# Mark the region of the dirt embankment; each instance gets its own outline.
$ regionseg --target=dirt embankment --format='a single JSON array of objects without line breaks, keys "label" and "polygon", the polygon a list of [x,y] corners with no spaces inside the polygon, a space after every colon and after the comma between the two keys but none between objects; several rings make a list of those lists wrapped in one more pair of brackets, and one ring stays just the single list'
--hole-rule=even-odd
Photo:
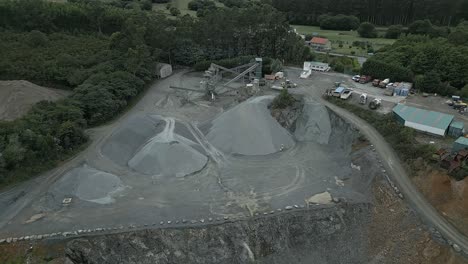
[{"label": "dirt embankment", "polygon": [[64,97],[70,93],[66,91],[53,89],[42,87],[23,80],[15,81],[0,81],[0,120],[13,120],[22,116],[36,103],[43,100],[54,101]]},{"label": "dirt embankment", "polygon": [[369,220],[369,204],[342,204],[319,209],[297,211],[212,226],[191,228],[150,230],[78,239],[69,242],[66,251],[66,256],[74,263],[151,263],[155,264],[170,263],[270,263],[364,263],[366,258],[366,238],[367,232],[362,228]]},{"label": "dirt embankment", "polygon": [[422,169],[418,175],[412,178],[416,185],[434,207],[461,231],[466,235],[468,235],[468,177],[461,181],[457,181],[448,175],[445,170],[439,169],[433,169],[430,165],[426,169]]}]

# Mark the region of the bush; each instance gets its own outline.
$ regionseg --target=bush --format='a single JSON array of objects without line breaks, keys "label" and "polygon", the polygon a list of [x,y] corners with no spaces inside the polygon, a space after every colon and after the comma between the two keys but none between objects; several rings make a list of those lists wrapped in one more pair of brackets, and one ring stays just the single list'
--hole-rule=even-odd
[{"label": "bush", "polygon": [[361,73],[365,75],[369,75],[375,78],[382,79],[389,78],[396,81],[412,81],[412,74],[410,70],[402,66],[397,65],[384,62],[372,57],[364,63],[362,68]]},{"label": "bush", "polygon": [[392,39],[398,39],[403,32],[403,26],[401,25],[391,25],[387,30],[385,34],[385,38]]},{"label": "bush", "polygon": [[179,9],[175,7],[171,7],[169,10],[171,15],[174,16],[179,16],[181,13]]},{"label": "bush", "polygon": [[142,0],[141,2],[140,0],[140,5],[142,10],[152,10],[152,4],[151,0]]},{"label": "bush", "polygon": [[365,23],[361,23],[361,24],[357,30],[359,35],[362,37],[367,38],[376,38],[378,35],[374,25],[373,24],[368,22],[363,22]]},{"label": "bush", "polygon": [[283,109],[287,107],[292,105],[295,101],[295,99],[288,91],[288,89],[283,89],[277,97],[276,96],[271,105],[271,107],[274,109]]}]

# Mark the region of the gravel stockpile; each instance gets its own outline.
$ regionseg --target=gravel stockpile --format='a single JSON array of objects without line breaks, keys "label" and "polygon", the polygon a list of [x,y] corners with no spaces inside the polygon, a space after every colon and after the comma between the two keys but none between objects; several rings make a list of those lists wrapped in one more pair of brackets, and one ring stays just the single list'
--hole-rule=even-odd
[{"label": "gravel stockpile", "polygon": [[285,129],[278,124],[276,120],[272,117],[268,108],[268,104],[272,102],[273,96],[263,96],[250,99],[238,105],[222,114],[212,121],[206,137],[215,147],[228,154],[255,155],[265,155],[275,153],[281,150],[281,148],[290,148],[295,144],[291,134]]},{"label": "gravel stockpile", "polygon": [[199,171],[206,165],[208,158],[194,148],[197,144],[190,140],[174,133],[175,123],[175,119],[167,118],[165,121],[166,125],[163,131],[152,138],[133,156],[128,163],[129,166],[138,172],[150,175],[167,176],[174,176],[181,177]]},{"label": "gravel stockpile", "polygon": [[328,144],[332,130],[331,127],[330,117],[328,111],[326,107],[316,102],[310,101],[306,101],[303,107],[302,113],[296,122],[296,129],[294,134],[297,140],[302,141],[312,141],[316,142],[320,144]]},{"label": "gravel stockpile", "polygon": [[116,132],[112,134],[103,146],[102,149],[103,154],[113,161],[120,165],[125,166],[129,160],[133,157],[134,153],[150,138],[157,133],[161,131],[164,127],[165,122],[158,118],[146,115],[137,115],[132,117],[118,128]]},{"label": "gravel stockpile", "polygon": [[106,204],[114,202],[113,195],[116,193],[124,189],[120,178],[112,174],[108,173],[86,166],[82,166],[74,169],[65,174],[54,187],[55,191],[67,197],[74,196],[81,200],[101,204]]}]

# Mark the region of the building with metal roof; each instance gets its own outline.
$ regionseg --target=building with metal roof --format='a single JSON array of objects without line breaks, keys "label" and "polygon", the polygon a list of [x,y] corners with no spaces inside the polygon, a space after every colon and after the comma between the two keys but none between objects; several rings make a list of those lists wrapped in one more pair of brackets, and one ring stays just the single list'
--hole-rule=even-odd
[{"label": "building with metal roof", "polygon": [[464,123],[462,122],[455,122],[455,121],[451,123],[449,127],[448,134],[449,135],[454,137],[458,137],[463,136],[463,135],[465,132],[464,127]]},{"label": "building with metal roof", "polygon": [[468,149],[468,138],[463,137],[459,137],[453,144],[452,149],[453,152],[459,151],[464,149]]},{"label": "building with metal roof", "polygon": [[397,120],[398,121],[405,126],[413,128],[420,131],[435,135],[444,136],[447,134],[448,129],[454,118],[454,116],[438,112],[426,110],[401,104],[397,104],[393,109],[393,112]]}]

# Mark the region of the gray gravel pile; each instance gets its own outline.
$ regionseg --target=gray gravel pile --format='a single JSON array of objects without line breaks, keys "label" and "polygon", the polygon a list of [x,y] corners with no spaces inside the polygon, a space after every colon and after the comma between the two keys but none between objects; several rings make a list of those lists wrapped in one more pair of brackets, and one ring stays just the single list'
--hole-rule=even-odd
[{"label": "gray gravel pile", "polygon": [[298,141],[312,141],[321,144],[328,144],[332,130],[331,126],[330,117],[328,111],[326,107],[316,102],[310,101],[306,101],[303,107],[302,113],[296,122],[295,136]]},{"label": "gray gravel pile", "polygon": [[175,125],[175,120],[168,117],[165,121],[166,125],[163,131],[147,141],[145,145],[133,156],[128,163],[129,166],[140,173],[157,176],[174,176],[181,177],[201,170],[206,165],[208,158],[193,147],[198,144],[186,138],[174,133]]},{"label": "gray gravel pile", "polygon": [[212,121],[206,137],[215,147],[226,153],[232,154],[251,155],[265,155],[275,153],[279,151],[283,148],[291,148],[295,143],[291,134],[279,124],[271,115],[268,106],[271,102],[274,96],[263,96],[249,99],[222,114]]},{"label": "gray gravel pile", "polygon": [[134,153],[150,138],[157,133],[161,131],[164,127],[165,122],[157,118],[145,115],[136,115],[121,125],[117,131],[111,135],[102,148],[103,154],[113,161],[120,165],[125,166],[129,160],[133,157]]},{"label": "gray gravel pile", "polygon": [[55,185],[53,189],[56,192],[65,196],[74,196],[81,200],[102,204],[112,203],[114,200],[113,195],[122,190],[124,187],[119,177],[115,175],[91,168],[85,165],[74,169],[65,174]]}]

